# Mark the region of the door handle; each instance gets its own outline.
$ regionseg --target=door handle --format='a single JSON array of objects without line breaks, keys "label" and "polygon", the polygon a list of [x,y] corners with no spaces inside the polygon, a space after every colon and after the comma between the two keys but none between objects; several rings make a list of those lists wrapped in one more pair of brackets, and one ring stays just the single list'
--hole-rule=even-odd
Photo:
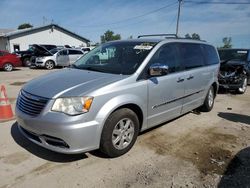
[{"label": "door handle", "polygon": [[184,81],[184,79],[182,78],[178,78],[177,81],[179,83]]},{"label": "door handle", "polygon": [[189,80],[190,80],[194,78],[193,75],[191,75],[186,79]]}]

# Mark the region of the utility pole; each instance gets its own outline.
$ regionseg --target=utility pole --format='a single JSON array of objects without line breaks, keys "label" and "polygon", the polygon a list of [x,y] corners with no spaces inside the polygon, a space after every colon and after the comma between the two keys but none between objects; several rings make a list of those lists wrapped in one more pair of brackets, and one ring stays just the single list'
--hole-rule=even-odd
[{"label": "utility pole", "polygon": [[177,22],[176,29],[176,34],[178,37],[179,25],[180,13],[182,0],[178,0],[179,3],[178,10]]}]

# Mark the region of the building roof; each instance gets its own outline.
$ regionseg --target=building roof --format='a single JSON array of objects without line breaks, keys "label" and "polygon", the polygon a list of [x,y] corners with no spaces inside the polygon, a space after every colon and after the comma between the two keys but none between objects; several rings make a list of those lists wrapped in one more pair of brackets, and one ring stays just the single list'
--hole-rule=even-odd
[{"label": "building roof", "polygon": [[[1,36],[8,37],[16,37],[30,34],[31,33],[37,32],[48,29],[55,29],[59,30],[80,40],[86,42],[90,42],[90,40],[83,37],[62,27],[56,24],[51,24],[43,26],[40,27],[36,27],[24,29],[18,30],[14,30],[7,32]],[[0,30],[0,37],[1,35],[1,28]]]},{"label": "building roof", "polygon": [[5,36],[6,34],[10,32],[15,31],[15,29],[4,29],[0,28],[0,36]]}]

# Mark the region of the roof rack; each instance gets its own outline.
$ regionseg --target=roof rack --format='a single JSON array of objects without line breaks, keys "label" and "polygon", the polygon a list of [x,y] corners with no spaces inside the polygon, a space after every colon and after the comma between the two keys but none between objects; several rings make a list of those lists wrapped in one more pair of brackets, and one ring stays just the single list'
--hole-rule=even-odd
[{"label": "roof rack", "polygon": [[175,34],[153,34],[149,35],[140,35],[136,38],[148,37],[161,36],[165,36],[165,38],[177,38],[179,37]]},{"label": "roof rack", "polygon": [[149,37],[160,36],[164,36],[166,39],[169,38],[182,39],[193,40],[205,42],[207,41],[205,40],[198,39],[188,38],[179,37],[175,34],[152,34],[150,35],[140,35],[136,38]]}]

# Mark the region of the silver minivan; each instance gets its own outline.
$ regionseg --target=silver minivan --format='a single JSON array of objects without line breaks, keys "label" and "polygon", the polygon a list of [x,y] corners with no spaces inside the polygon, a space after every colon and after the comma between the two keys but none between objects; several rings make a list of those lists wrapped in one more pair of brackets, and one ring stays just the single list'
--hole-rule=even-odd
[{"label": "silver minivan", "polygon": [[129,151],[134,144],[139,133],[140,132],[170,120],[197,108],[209,112],[213,107],[214,101],[218,88],[219,57],[216,48],[203,41],[167,37],[163,39],[150,39],[146,37],[137,39],[108,42],[97,47],[76,61],[71,67],[48,74],[35,79],[24,85],[19,94],[16,107],[16,114],[19,129],[23,135],[33,142],[41,146],[54,151],[68,154],[75,153],[80,153],[92,150],[99,149],[110,157],[117,157]]}]

